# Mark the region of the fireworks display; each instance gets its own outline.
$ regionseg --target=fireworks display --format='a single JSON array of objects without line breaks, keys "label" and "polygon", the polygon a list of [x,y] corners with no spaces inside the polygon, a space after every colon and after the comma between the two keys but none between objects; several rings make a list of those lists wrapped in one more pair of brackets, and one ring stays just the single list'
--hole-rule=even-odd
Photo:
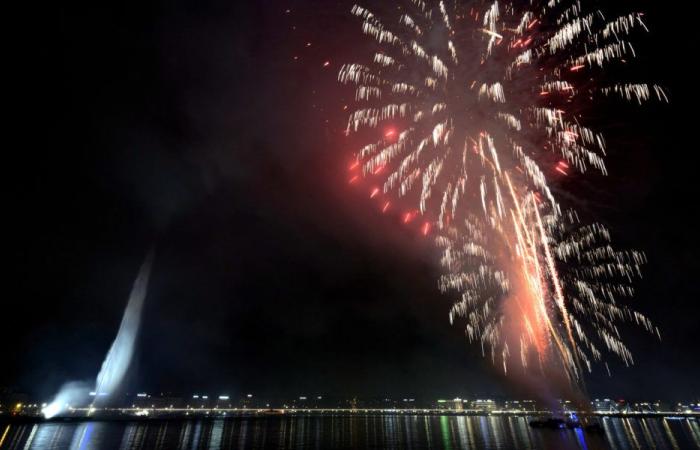
[{"label": "fireworks display", "polygon": [[352,184],[362,177],[377,183],[368,192],[385,213],[395,202],[412,206],[401,214],[404,222],[421,219],[420,232],[433,237],[441,252],[440,289],[458,296],[449,314],[450,321],[464,320],[468,339],[481,345],[483,352],[507,371],[511,360],[519,361],[524,366],[556,360],[574,382],[609,350],[629,365],[634,361],[619,332],[618,322],[633,322],[658,335],[658,329],[644,316],[621,303],[634,293],[630,285],[646,259],[641,252],[613,250],[608,230],[600,224],[581,225],[577,213],[562,203],[553,180],[592,170],[606,174],[604,137],[586,124],[581,112],[593,109],[598,102],[614,97],[631,102],[668,101],[662,87],[633,80],[610,81],[601,74],[610,67],[629,63],[636,55],[630,40],[636,33],[648,32],[640,12],[608,17],[604,11],[586,9],[585,1],[554,0],[505,3],[408,0],[397,5],[378,4],[376,11],[357,5],[352,8],[375,51],[364,63],[344,64],[339,73],[339,82],[354,86],[357,108],[349,116],[347,133],[365,141],[349,170]]}]

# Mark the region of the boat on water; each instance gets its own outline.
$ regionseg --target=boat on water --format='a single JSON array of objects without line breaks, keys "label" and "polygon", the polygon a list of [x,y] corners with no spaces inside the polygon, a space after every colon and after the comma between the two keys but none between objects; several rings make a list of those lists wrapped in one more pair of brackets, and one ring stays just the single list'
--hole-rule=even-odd
[{"label": "boat on water", "polygon": [[603,427],[595,420],[588,423],[582,423],[574,412],[567,417],[562,418],[556,417],[550,417],[542,419],[536,419],[529,422],[529,425],[534,428],[555,429],[583,429],[588,432],[601,432]]}]

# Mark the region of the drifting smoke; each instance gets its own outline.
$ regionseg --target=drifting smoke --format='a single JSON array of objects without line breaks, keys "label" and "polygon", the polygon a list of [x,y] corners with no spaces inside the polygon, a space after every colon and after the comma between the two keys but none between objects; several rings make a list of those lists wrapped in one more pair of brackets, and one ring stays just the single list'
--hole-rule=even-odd
[{"label": "drifting smoke", "polygon": [[143,305],[146,296],[149,278],[154,255],[151,250],[142,265],[132,288],[127,306],[123,316],[117,336],[113,342],[98,374],[94,388],[86,383],[80,382],[69,382],[63,386],[50,404],[44,408],[42,412],[46,418],[51,418],[67,410],[70,405],[82,401],[92,394],[97,399],[102,396],[107,396],[118,388],[130,364],[140,324]]},{"label": "drifting smoke", "polygon": [[421,233],[435,235],[444,271],[438,285],[443,292],[456,292],[458,299],[450,312],[450,321],[464,319],[467,338],[479,344],[485,354],[507,371],[510,360],[541,367],[551,360],[564,369],[569,380],[577,382],[608,349],[630,365],[633,360],[619,333],[618,322],[632,322],[658,335],[658,331],[646,317],[620,302],[633,294],[631,280],[639,275],[646,256],[636,251],[618,251],[610,245],[610,232],[600,224],[581,226],[575,211],[563,209],[553,184],[574,172],[582,174],[590,170],[606,174],[604,136],[587,125],[584,112],[591,112],[596,104],[616,97],[639,104],[651,101],[668,101],[662,87],[629,79],[610,81],[609,68],[627,64],[636,56],[630,36],[647,31],[642,12],[611,16],[577,0],[485,1],[439,1],[407,0],[377,13],[356,4],[351,12],[362,21],[362,32],[374,40],[375,53],[364,62],[343,65],[338,76],[340,83],[354,85],[358,108],[350,115],[346,133],[366,142],[350,167],[352,184],[364,176],[371,184],[369,197],[377,201],[382,212],[390,211],[401,197],[412,205],[401,213],[404,223],[421,220]]}]

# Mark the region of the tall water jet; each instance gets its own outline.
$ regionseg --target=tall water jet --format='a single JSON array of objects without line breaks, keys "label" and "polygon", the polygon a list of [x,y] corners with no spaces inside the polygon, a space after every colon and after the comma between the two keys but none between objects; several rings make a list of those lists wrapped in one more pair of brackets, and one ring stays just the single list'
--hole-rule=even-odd
[{"label": "tall water jet", "polygon": [[116,337],[112,344],[102,365],[93,389],[86,383],[70,382],[64,385],[56,395],[51,403],[41,410],[46,418],[51,418],[67,410],[70,405],[88,398],[88,395],[95,395],[95,403],[102,397],[108,395],[118,388],[130,364],[134,351],[135,342],[138,334],[143,306],[147,291],[148,283],[154,255],[153,249],[151,250],[144,261],[132,288],[126,308]]},{"label": "tall water jet", "polygon": [[134,283],[126,309],[117,335],[102,365],[96,381],[95,391],[98,395],[111,393],[118,387],[128,368],[132,357],[141,319],[141,313],[146,295],[153,258],[153,250],[147,256]]}]

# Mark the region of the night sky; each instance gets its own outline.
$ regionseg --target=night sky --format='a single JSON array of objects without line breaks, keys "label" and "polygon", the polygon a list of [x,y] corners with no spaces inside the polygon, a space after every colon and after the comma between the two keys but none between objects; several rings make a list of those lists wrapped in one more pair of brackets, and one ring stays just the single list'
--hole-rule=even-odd
[{"label": "night sky", "polygon": [[[4,147],[6,276],[0,331],[0,384],[47,397],[68,379],[93,379],[115,334],[136,272],[148,249],[155,244],[156,259],[136,356],[125,387],[134,390],[293,396],[318,393],[366,396],[508,395],[514,388],[464,337],[462,326],[449,326],[447,314],[452,298],[438,294],[436,251],[414,228],[400,226],[398,217],[381,215],[363,190],[347,186],[347,164],[355,150],[341,133],[352,94],[335,82],[339,65],[365,53],[357,21],[348,14],[353,2],[323,0],[238,2],[230,0],[70,2],[44,10],[18,13],[12,53],[14,82],[6,85],[9,136]],[[674,56],[668,48],[690,47],[693,18],[654,2],[634,3],[646,13],[652,33],[637,41],[639,78],[659,80],[670,93],[671,105],[608,108],[599,119],[608,138],[610,177],[571,178],[563,184],[580,209],[612,227],[617,246],[642,249],[650,259],[633,305],[660,325],[663,343],[635,329],[625,330],[637,364],[629,369],[613,363],[613,379],[598,365],[587,386],[592,395],[673,400],[700,394],[698,353],[698,239],[695,105],[699,102],[689,58]]]}]

